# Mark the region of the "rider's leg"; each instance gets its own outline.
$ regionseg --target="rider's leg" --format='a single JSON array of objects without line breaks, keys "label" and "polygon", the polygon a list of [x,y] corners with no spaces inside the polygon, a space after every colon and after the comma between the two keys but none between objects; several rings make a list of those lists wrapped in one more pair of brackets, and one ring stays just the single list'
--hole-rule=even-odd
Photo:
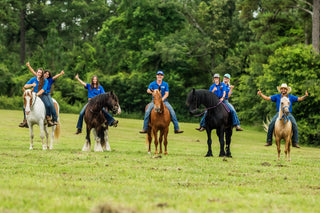
[{"label": "rider's leg", "polygon": [[273,134],[275,123],[279,115],[277,112],[276,114],[272,119],[270,122],[268,129],[267,136],[267,144],[271,144],[270,145],[272,144],[272,140]]},{"label": "rider's leg", "polygon": [[296,147],[298,147],[295,145],[297,145],[299,141],[298,140],[298,128],[297,123],[295,119],[291,113],[289,114],[289,118],[292,124],[293,135],[292,140],[292,145]]},{"label": "rider's leg", "polygon": [[109,126],[115,126],[116,128],[118,121],[114,119],[110,113],[104,108],[103,107],[102,111],[107,121]]},{"label": "rider's leg", "polygon": [[43,102],[45,106],[46,112],[46,117],[48,124],[48,126],[52,126],[53,124],[51,120],[51,112],[50,103],[48,97],[48,95],[46,94],[42,94],[40,97]]},{"label": "rider's leg", "polygon": [[54,106],[54,104],[52,98],[50,94],[48,94],[48,99],[50,103],[51,112],[53,121],[54,123],[57,122],[57,115],[56,110]]},{"label": "rider's leg", "polygon": [[240,131],[244,130],[240,127],[240,122],[236,112],[232,104],[228,102],[230,101],[226,100],[223,100],[223,104],[224,102],[228,107],[230,109],[230,113],[232,118],[233,126],[237,127],[236,128],[236,130]]},{"label": "rider's leg", "polygon": [[77,134],[81,133],[83,124],[83,118],[85,114],[86,107],[88,103],[82,108],[82,109],[79,115],[79,116],[76,128],[77,128],[77,130],[76,134]]},{"label": "rider's leg", "polygon": [[168,101],[164,101],[164,103],[168,109],[170,113],[171,119],[174,125],[175,134],[176,133],[181,133],[181,130],[179,128],[178,120],[177,120],[175,112],[172,107]]},{"label": "rider's leg", "polygon": [[146,111],[145,114],[143,126],[143,131],[142,129],[141,133],[146,133],[148,128],[148,124],[151,112],[154,106],[153,100],[152,102],[150,102]]}]

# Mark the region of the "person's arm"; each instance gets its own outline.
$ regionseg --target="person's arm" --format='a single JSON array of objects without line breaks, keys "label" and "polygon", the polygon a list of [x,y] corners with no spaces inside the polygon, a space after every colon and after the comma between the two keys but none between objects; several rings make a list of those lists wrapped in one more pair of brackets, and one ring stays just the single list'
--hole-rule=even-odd
[{"label": "person's arm", "polygon": [[78,74],[74,77],[84,86],[86,86],[86,83],[85,83],[80,79]]},{"label": "person's arm", "polygon": [[61,72],[53,77],[51,78],[54,80],[64,74],[64,73],[63,69]]},{"label": "person's arm", "polygon": [[32,74],[36,76],[36,73],[30,65],[29,61],[28,63],[27,61],[26,65],[32,73]]},{"label": "person's arm", "polygon": [[46,90],[42,89],[36,93],[37,96],[41,96],[45,91]]},{"label": "person's arm", "polygon": [[261,93],[261,91],[259,88],[259,92],[258,90],[257,95],[259,95],[265,100],[271,100],[271,97],[269,97]]},{"label": "person's arm", "polygon": [[162,101],[163,101],[169,96],[169,92],[167,91],[166,91],[164,96],[162,97]]},{"label": "person's arm", "polygon": [[301,97],[298,98],[298,101],[303,101],[305,98],[306,100],[306,98],[308,95],[307,89],[305,92],[305,95]]},{"label": "person's arm", "polygon": [[220,99],[220,101],[223,101],[225,99],[226,91],[223,91],[223,95]]},{"label": "person's arm", "polygon": [[25,84],[24,87],[25,88],[27,89],[31,87],[36,87],[36,83],[35,82],[31,84]]},{"label": "person's arm", "polygon": [[230,85],[230,89],[228,94],[228,98],[230,98],[232,94],[232,91],[234,87],[233,85]]}]

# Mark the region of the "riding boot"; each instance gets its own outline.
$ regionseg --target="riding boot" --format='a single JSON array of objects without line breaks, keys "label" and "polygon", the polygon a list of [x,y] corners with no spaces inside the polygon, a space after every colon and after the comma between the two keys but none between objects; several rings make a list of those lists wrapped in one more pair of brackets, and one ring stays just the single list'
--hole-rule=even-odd
[{"label": "riding boot", "polygon": [[53,126],[54,125],[50,116],[46,116],[47,121],[48,125],[48,127]]},{"label": "riding boot", "polygon": [[23,128],[24,127],[28,128],[28,124],[26,119],[24,119],[22,123],[18,124],[20,125],[18,126]]}]

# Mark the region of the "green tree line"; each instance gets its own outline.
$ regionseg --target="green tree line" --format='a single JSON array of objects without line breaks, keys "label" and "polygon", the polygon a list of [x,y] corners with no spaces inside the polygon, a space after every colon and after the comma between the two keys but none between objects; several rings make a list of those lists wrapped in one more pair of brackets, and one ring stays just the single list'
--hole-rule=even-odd
[{"label": "green tree line", "polygon": [[32,76],[25,65],[28,60],[34,69],[41,67],[49,69],[54,75],[64,69],[65,75],[57,79],[53,88],[53,97],[59,101],[62,112],[78,113],[87,99],[86,90],[73,78],[77,74],[86,82],[90,82],[92,76],[97,75],[101,84],[106,91],[114,91],[118,96],[125,116],[135,116],[142,118],[145,105],[152,99],[146,92],[148,84],[153,81],[157,70],[163,70],[165,74],[164,80],[170,84],[170,94],[169,99],[175,110],[180,121],[190,120],[185,102],[187,94],[191,88],[208,89],[212,83],[213,74],[232,74],[231,82],[235,87],[231,100],[237,111],[241,122],[250,125],[261,125],[267,116],[273,116],[276,112],[275,103],[268,102],[257,96],[258,89],[268,96],[278,93],[276,87],[285,82],[292,87],[292,95],[302,96],[307,89],[310,95],[306,100],[293,105],[294,115],[298,123],[300,134],[300,141],[307,144],[320,145],[319,82],[320,68],[319,47],[319,0],[210,0],[206,1],[194,0],[75,0],[48,1],[42,0],[2,0],[0,6],[0,108],[22,109],[22,87]]}]

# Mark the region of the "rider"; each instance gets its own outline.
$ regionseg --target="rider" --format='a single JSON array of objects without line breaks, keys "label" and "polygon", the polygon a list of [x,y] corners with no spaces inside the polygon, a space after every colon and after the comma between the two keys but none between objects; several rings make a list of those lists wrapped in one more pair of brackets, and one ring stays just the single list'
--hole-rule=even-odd
[{"label": "rider", "polygon": [[292,123],[293,136],[292,139],[292,146],[297,148],[301,148],[298,144],[298,127],[295,119],[292,114],[292,103],[299,101],[303,101],[308,95],[307,89],[305,92],[305,95],[301,97],[294,96],[289,94],[291,91],[291,87],[288,87],[286,83],[284,83],[280,85],[282,86],[278,86],[277,89],[280,93],[280,94],[273,95],[268,97],[263,94],[262,94],[260,88],[257,94],[261,96],[264,100],[270,100],[274,102],[276,102],[277,108],[277,112],[275,116],[272,119],[269,125],[268,129],[267,138],[267,142],[265,146],[271,146],[272,144],[272,137],[275,124],[276,121],[279,115],[279,110],[281,97],[286,96],[288,96],[290,103],[289,112],[290,110],[289,118]]},{"label": "rider", "polygon": [[[168,83],[163,81],[164,75],[163,71],[158,71],[156,76],[157,78],[158,79],[150,83],[148,89],[147,88],[147,93],[152,94],[152,90],[159,89],[160,86],[161,90],[161,93],[163,102],[166,106],[168,109],[170,113],[171,119],[174,125],[174,129],[176,134],[184,132],[179,129],[179,125],[174,111],[172,107],[168,101],[167,102],[167,98],[169,95],[169,87]],[[150,114],[154,106],[154,105],[153,101],[151,101],[145,113],[144,122],[142,131],[138,131],[141,133],[147,133],[148,125]]]},{"label": "rider", "polygon": [[[80,79],[78,73],[75,77],[84,87],[84,88],[88,90],[88,102],[94,97],[100,94],[106,93],[101,85],[99,85],[98,77],[94,75],[92,78],[91,83],[91,84],[86,83],[84,82]],[[112,126],[117,127],[118,121],[119,120],[115,120],[108,111],[104,108],[102,108],[102,111],[107,121],[109,126]],[[86,107],[88,103],[87,103],[80,112],[79,117],[77,124],[77,130],[75,134],[79,134],[82,132],[83,118],[85,114]]]},{"label": "rider", "polygon": [[231,78],[230,74],[225,74],[224,77],[223,82],[226,86],[226,95],[224,101],[223,99],[223,103],[224,103],[229,107],[230,111],[232,117],[233,125],[236,129],[236,131],[243,131],[243,130],[240,126],[240,122],[238,118],[237,114],[232,104],[228,101],[229,97],[231,97],[232,93],[232,91],[234,87],[233,85],[230,85],[230,78]]},{"label": "rider", "polygon": [[[236,117],[237,120],[237,116],[235,111],[230,103],[225,101],[225,99],[227,99],[230,94],[231,96],[232,92],[233,86],[229,88],[229,90],[226,89],[228,89],[227,86],[224,82],[220,82],[220,75],[218,74],[214,74],[213,81],[213,83],[209,89],[209,91],[210,91],[216,94],[220,101],[223,102],[228,105],[232,115],[232,118]],[[203,131],[205,130],[205,117],[207,112],[206,111],[200,122],[200,127],[196,128],[196,130]],[[237,131],[243,131],[239,124],[240,124],[239,120],[237,121],[233,120],[233,124],[235,125]],[[230,75],[228,74],[226,74],[228,78],[230,81]],[[232,114],[233,109],[235,115]],[[232,108],[229,106],[230,104],[232,107]]]},{"label": "rider", "polygon": [[[58,74],[52,77],[52,75],[50,71],[49,70],[45,70],[44,72],[44,76],[48,81],[48,86],[46,91],[48,98],[51,107],[50,108],[52,116],[53,124],[56,125],[57,125],[57,115],[52,99],[51,95],[50,95],[52,83],[53,84],[57,78],[64,74],[64,72],[63,70]],[[36,73],[30,65],[29,61],[28,63],[27,61],[26,65],[33,74],[34,75],[36,76]],[[24,121],[21,123],[20,123],[19,127],[27,127],[27,123],[24,116]]]},{"label": "rider", "polygon": [[46,118],[49,126],[53,126],[54,125],[51,120],[50,101],[49,101],[47,92],[48,80],[44,78],[44,71],[40,68],[37,70],[36,77],[31,78],[24,86],[24,88],[28,88],[32,87],[35,89],[33,90],[36,94],[36,96],[40,97],[40,98],[43,102],[45,106],[46,112]]}]

